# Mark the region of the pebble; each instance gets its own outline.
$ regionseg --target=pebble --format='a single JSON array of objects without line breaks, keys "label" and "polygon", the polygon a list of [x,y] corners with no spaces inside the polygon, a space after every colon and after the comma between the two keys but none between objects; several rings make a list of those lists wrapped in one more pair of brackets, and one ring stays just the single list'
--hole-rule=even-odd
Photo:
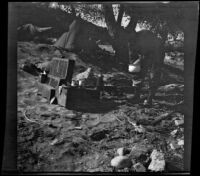
[{"label": "pebble", "polygon": [[182,146],[183,144],[184,146],[184,140],[179,140],[178,143],[178,145]]},{"label": "pebble", "polygon": [[76,127],[73,128],[77,130],[82,130],[82,127],[80,126]]},{"label": "pebble", "polygon": [[163,153],[158,151],[154,149],[153,152],[152,152],[150,157],[152,160],[148,168],[149,170],[157,172],[160,171],[164,171],[165,169],[165,164],[164,155]]},{"label": "pebble", "polygon": [[70,114],[66,114],[65,117],[66,118],[72,119],[76,117],[77,115],[73,113],[68,113]]},{"label": "pebble", "polygon": [[111,166],[112,166],[118,169],[129,168],[132,166],[132,162],[128,157],[124,156],[117,156],[111,160]]},{"label": "pebble", "polygon": [[143,104],[146,105],[148,104],[148,101],[146,100],[144,100]]},{"label": "pebble", "polygon": [[175,124],[176,126],[180,126],[180,125],[184,124],[184,120],[183,119],[181,120],[175,120]]},{"label": "pebble", "polygon": [[140,163],[137,163],[133,166],[136,172],[146,172],[146,168]]}]

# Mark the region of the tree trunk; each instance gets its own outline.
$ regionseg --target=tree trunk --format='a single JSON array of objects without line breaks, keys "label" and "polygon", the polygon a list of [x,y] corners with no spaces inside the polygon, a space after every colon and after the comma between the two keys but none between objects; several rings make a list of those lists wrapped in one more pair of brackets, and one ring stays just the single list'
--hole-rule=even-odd
[{"label": "tree trunk", "polygon": [[115,18],[113,12],[112,5],[110,4],[103,4],[103,7],[105,19],[106,24],[108,28],[109,35],[113,38],[111,39],[114,39],[116,35],[116,33],[118,26],[115,20]]},{"label": "tree trunk", "polygon": [[[108,32],[111,37],[111,43],[115,51],[116,61],[118,62],[122,62],[127,68],[128,60],[129,60],[128,57],[128,37],[126,32],[119,23],[121,23],[122,18],[120,16],[122,16],[123,12],[122,14],[123,9],[120,9],[119,19],[116,22],[113,12],[112,5],[108,4],[104,4],[103,6],[105,19],[106,24],[108,28]],[[120,7],[123,8],[123,6]]]},{"label": "tree trunk", "polygon": [[121,3],[118,16],[117,21],[118,26],[121,26],[121,22],[123,17],[124,11],[124,5],[122,4]]},{"label": "tree trunk", "polygon": [[126,31],[129,33],[133,32],[137,32],[135,30],[138,20],[136,19],[137,18],[131,17],[130,21],[127,27],[126,26]]},{"label": "tree trunk", "polygon": [[117,31],[117,35],[115,37],[113,44],[113,46],[116,52],[115,53],[116,58],[118,62],[122,62],[126,68],[129,66],[127,66],[129,62],[128,51],[128,40],[127,33],[122,29],[118,29]]}]

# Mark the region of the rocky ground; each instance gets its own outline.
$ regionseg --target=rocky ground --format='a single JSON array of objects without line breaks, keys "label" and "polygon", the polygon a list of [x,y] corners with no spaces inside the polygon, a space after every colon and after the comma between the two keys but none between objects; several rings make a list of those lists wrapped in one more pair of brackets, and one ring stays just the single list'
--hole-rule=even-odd
[{"label": "rocky ground", "polygon": [[[45,62],[51,60],[53,56],[59,55],[48,45],[36,44],[29,42],[18,42],[18,169],[21,171],[55,171],[112,172],[115,165],[117,172],[141,172],[162,171],[166,172],[183,170],[184,136],[184,116],[182,112],[176,112],[172,113],[171,107],[183,100],[184,84],[184,79],[179,75],[174,75],[173,73],[165,74],[165,84],[160,87],[153,102],[153,106],[149,108],[145,107],[141,104],[135,104],[132,100],[132,94],[112,95],[106,93],[100,101],[85,105],[87,111],[71,110],[65,108],[58,105],[49,104],[46,99],[40,96],[37,88],[35,84],[39,77],[20,70],[20,66],[27,62],[36,64]],[[121,82],[128,85],[131,83],[131,75],[127,73],[120,71],[113,64],[112,57],[105,53],[91,59],[90,56],[81,58],[75,68],[75,73],[82,71],[90,65],[97,74],[100,71],[104,73],[107,84],[113,84]],[[173,56],[173,66],[177,63],[183,67],[183,62],[182,55],[177,55],[180,57]],[[152,122],[163,116],[167,116],[156,123]],[[143,96],[146,96],[144,90]],[[170,59],[168,56],[168,64]]]}]

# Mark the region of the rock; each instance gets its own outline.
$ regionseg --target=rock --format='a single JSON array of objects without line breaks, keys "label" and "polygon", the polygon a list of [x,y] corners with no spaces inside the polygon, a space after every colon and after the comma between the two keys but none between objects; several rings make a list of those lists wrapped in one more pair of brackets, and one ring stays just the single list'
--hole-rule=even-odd
[{"label": "rock", "polygon": [[184,124],[184,120],[182,119],[180,120],[175,120],[175,124],[176,126],[180,126],[180,125]]},{"label": "rock", "polygon": [[122,147],[117,149],[117,153],[119,156],[123,156],[130,153],[130,150],[129,150],[125,148]]},{"label": "rock", "polygon": [[146,168],[140,163],[137,163],[133,166],[136,172],[146,172]]},{"label": "rock", "polygon": [[164,155],[163,153],[156,150],[152,150],[154,151],[152,152],[150,157],[152,160],[148,168],[149,170],[157,172],[160,171],[164,171],[165,169],[165,164]]},{"label": "rock", "polygon": [[123,156],[124,154],[124,148],[122,147],[123,148],[119,148],[117,149],[117,153],[119,156]]},{"label": "rock", "polygon": [[178,145],[181,146],[185,145],[184,144],[184,140],[180,139],[178,141]]},{"label": "rock", "polygon": [[176,142],[171,142],[173,143],[170,143],[170,146],[172,150],[174,150],[180,147],[180,146],[175,143]]},{"label": "rock", "polygon": [[111,160],[111,166],[112,166],[118,169],[129,168],[132,166],[132,162],[128,157],[124,156],[117,156]]},{"label": "rock", "polygon": [[154,149],[150,156],[150,157],[152,160],[156,159],[163,160],[164,158],[164,154],[163,153],[158,151],[155,149]]},{"label": "rock", "polygon": [[165,160],[153,160],[150,164],[148,168],[149,170],[157,172],[164,171],[165,167]]},{"label": "rock", "polygon": [[170,134],[174,137],[178,131],[177,129],[175,130],[173,130]]}]

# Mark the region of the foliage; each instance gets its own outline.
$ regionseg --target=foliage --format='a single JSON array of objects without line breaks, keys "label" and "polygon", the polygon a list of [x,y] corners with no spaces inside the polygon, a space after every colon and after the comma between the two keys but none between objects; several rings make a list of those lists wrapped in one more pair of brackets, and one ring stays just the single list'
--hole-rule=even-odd
[{"label": "foliage", "polygon": [[[130,25],[129,24],[131,20],[135,21],[137,25],[137,30],[141,30],[143,29],[150,30],[154,33],[161,37],[164,41],[168,40],[169,36],[174,40],[178,39],[178,40],[183,42],[184,38],[183,30],[179,24],[180,19],[183,18],[183,12],[180,5],[178,7],[175,2],[170,2],[168,6],[166,4],[164,8],[160,8],[163,4],[150,5],[137,3],[127,4],[123,4],[124,8],[122,14],[122,18],[119,24],[125,28]],[[91,22],[97,25],[105,27],[107,25],[105,21],[105,15],[103,9],[102,4],[87,3],[83,3],[55,2],[43,2],[39,4],[44,6],[48,6],[52,8],[59,8],[70,14],[75,16],[79,16],[83,19],[87,21]],[[112,4],[112,11],[114,15],[116,22],[121,8],[122,8],[122,4]],[[134,25],[131,29],[132,31],[135,30]]]},{"label": "foliage", "polygon": [[[124,4],[124,9],[121,26],[127,27],[131,19],[137,22],[139,28],[144,29],[150,30],[155,33],[159,36],[167,39],[168,34],[171,34],[175,40],[178,36],[182,35],[183,40],[183,33],[181,28],[179,24],[179,20],[182,16],[182,9],[177,6],[173,7],[171,6],[167,6],[164,8],[160,8],[161,5],[148,6],[148,5],[134,3],[132,4]],[[102,4],[80,3],[57,2],[55,7],[60,7],[68,13],[73,13],[73,8],[76,16],[79,16],[85,20],[89,21],[95,24],[102,26],[106,26],[105,21],[105,17],[103,11]],[[122,5],[120,4],[112,4],[113,12],[116,21],[119,14],[120,9]],[[172,2],[168,4],[173,4]]]},{"label": "foliage", "polygon": [[133,4],[134,5],[130,5],[126,6],[126,13],[136,20],[140,27],[141,28],[145,29],[150,30],[155,33],[164,38],[167,39],[167,35],[170,34],[174,36],[175,38],[182,33],[182,29],[178,21],[182,18],[183,12],[180,6],[176,5],[176,6],[171,5],[160,8],[163,5],[145,6],[141,6]]}]

